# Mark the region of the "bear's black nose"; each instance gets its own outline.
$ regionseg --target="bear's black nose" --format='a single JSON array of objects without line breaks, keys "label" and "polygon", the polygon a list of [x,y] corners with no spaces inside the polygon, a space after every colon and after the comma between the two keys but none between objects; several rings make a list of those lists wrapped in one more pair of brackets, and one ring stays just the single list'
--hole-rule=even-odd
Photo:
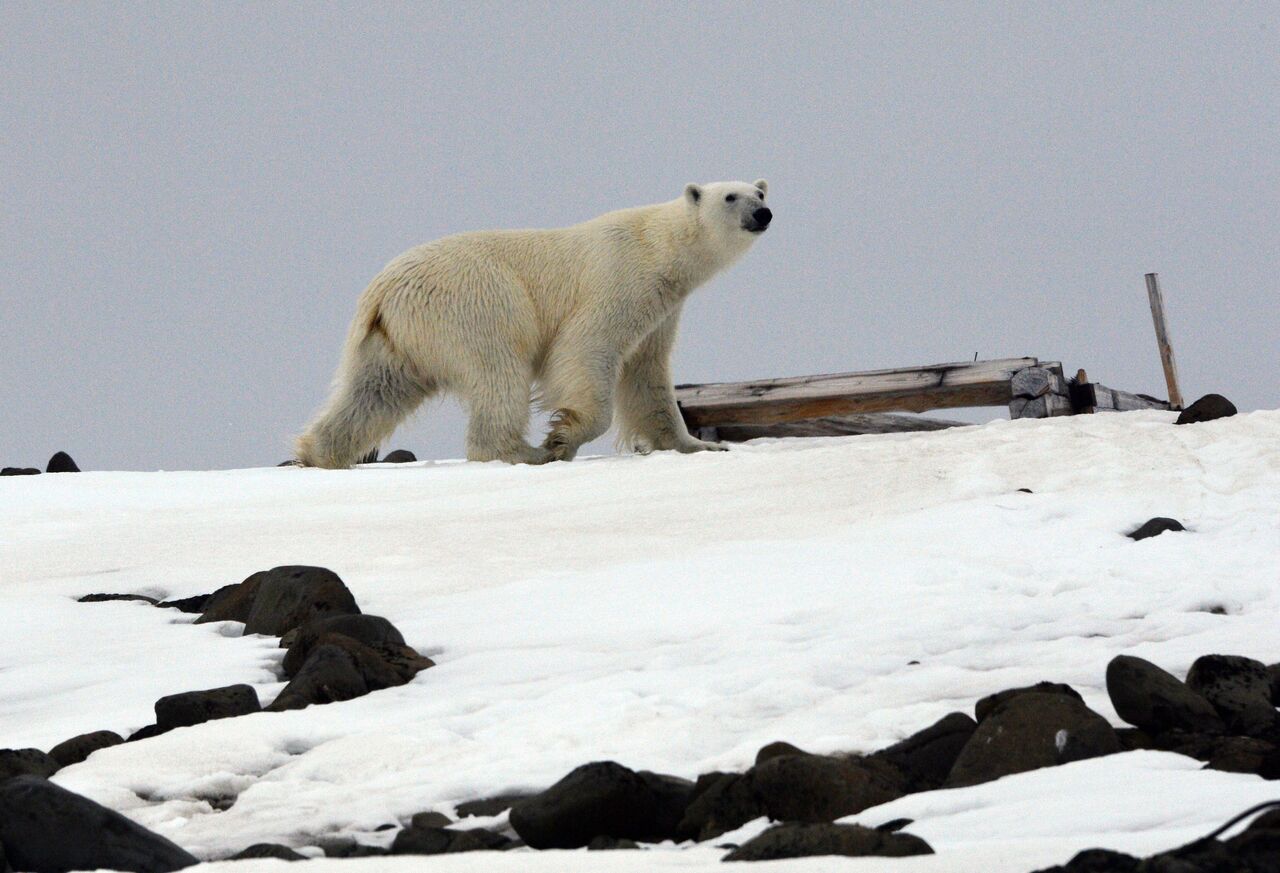
[{"label": "bear's black nose", "polygon": [[759,226],[766,227],[771,221],[772,217],[772,213],[770,209],[766,207],[762,207],[754,211],[753,218]]}]

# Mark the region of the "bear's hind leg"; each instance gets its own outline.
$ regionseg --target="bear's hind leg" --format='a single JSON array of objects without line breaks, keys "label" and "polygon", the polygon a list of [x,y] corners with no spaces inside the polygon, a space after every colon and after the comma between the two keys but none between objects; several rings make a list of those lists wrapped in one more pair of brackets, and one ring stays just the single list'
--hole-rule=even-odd
[{"label": "bear's hind leg", "polygon": [[379,335],[369,335],[356,350],[354,364],[344,367],[326,405],[297,440],[295,445],[297,456],[303,465],[330,468],[345,468],[351,466],[390,436],[400,422],[435,390],[424,385],[408,372],[404,364],[391,357]]},{"label": "bear's hind leg", "polygon": [[531,382],[529,378],[516,375],[513,367],[510,373],[501,377],[491,371],[466,391],[466,398],[469,409],[469,419],[466,440],[468,461],[485,461],[498,460],[510,463],[543,464],[553,459],[547,450],[529,445],[525,438],[529,420]]}]

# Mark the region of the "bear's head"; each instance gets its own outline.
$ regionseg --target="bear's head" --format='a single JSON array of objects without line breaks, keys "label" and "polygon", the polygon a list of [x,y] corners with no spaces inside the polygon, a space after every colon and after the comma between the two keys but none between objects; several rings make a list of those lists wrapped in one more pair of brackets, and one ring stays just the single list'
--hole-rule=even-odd
[{"label": "bear's head", "polygon": [[706,231],[721,237],[730,248],[744,248],[767,229],[772,219],[772,212],[765,203],[768,186],[765,180],[761,179],[752,184],[734,181],[687,185],[684,192],[686,207],[696,215],[698,221]]}]

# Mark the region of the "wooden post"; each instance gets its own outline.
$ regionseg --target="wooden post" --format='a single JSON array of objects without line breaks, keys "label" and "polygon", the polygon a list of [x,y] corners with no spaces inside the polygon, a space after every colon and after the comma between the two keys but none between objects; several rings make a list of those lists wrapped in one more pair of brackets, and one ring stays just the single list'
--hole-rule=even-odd
[{"label": "wooden post", "polygon": [[1183,401],[1179,387],[1175,360],[1168,333],[1162,295],[1156,273],[1148,273],[1145,277],[1157,341],[1167,386],[1170,408],[1177,410],[1183,409]]}]

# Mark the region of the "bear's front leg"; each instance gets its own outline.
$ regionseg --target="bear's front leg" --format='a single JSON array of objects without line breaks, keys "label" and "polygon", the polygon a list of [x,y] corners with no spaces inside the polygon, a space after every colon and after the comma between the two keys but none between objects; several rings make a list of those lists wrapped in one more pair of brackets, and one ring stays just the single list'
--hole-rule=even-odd
[{"label": "bear's front leg", "polygon": [[641,342],[623,365],[617,392],[617,408],[620,421],[620,441],[625,447],[640,453],[665,450],[673,450],[683,453],[728,450],[724,446],[695,438],[690,434],[676,403],[669,362],[679,317],[678,311],[671,314]]}]

